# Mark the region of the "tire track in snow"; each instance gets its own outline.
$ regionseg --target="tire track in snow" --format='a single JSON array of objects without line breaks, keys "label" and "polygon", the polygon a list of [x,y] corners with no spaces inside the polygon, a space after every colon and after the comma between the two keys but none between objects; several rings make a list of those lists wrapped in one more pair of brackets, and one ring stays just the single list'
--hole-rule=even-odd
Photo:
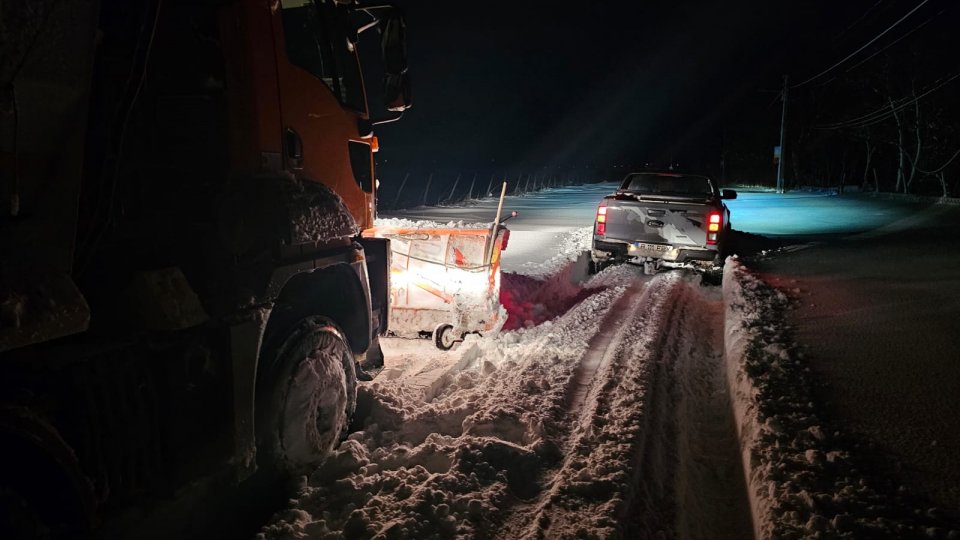
[{"label": "tire track in snow", "polygon": [[[723,309],[718,290],[701,288],[687,281],[679,288],[662,327],[662,339],[650,353],[655,368],[649,402],[651,407],[646,416],[646,446],[633,475],[637,493],[624,518],[627,536],[651,536],[661,534],[671,537],[690,539],[745,539],[754,536],[739,455],[739,449],[723,364]],[[640,357],[643,352],[634,351],[634,357]]]},{"label": "tire track in snow", "polygon": [[686,294],[687,301],[682,302],[674,323],[680,330],[676,343],[668,343],[673,361],[671,372],[666,378],[674,385],[672,406],[664,422],[677,426],[675,443],[676,461],[674,484],[677,496],[676,537],[738,540],[753,537],[753,529],[740,455],[740,451],[724,366],[723,309],[718,290],[712,288],[713,298],[704,298],[688,287]]},{"label": "tire track in snow", "polygon": [[[537,500],[518,512],[508,520],[504,532],[523,530],[522,536],[537,538],[559,536],[574,536],[583,530],[604,537],[616,534],[618,529],[617,516],[624,504],[622,484],[627,480],[623,462],[611,461],[612,469],[602,462],[606,455],[597,460],[598,435],[603,435],[605,421],[614,409],[612,399],[618,391],[643,390],[637,387],[623,388],[618,374],[629,360],[623,353],[633,339],[638,320],[645,322],[665,310],[669,294],[679,279],[675,272],[656,276],[648,281],[638,279],[607,313],[576,370],[568,389],[566,410],[572,429],[563,446],[563,461],[544,483],[550,486]],[[581,504],[585,501],[597,502],[594,508],[587,509]]]},{"label": "tire track in snow", "polygon": [[521,529],[526,538],[597,536],[708,538],[748,538],[752,534],[741,478],[736,443],[721,371],[722,339],[719,301],[707,302],[679,272],[658,275],[647,284],[637,283],[609,311],[576,372],[569,390],[567,408],[574,429],[564,445],[564,461],[545,482],[550,488],[525,509],[516,512],[501,531],[505,537]]},{"label": "tire track in snow", "polygon": [[568,414],[574,415],[583,408],[591,388],[594,388],[594,378],[600,367],[605,361],[609,361],[609,350],[614,342],[618,342],[623,339],[624,326],[615,320],[623,317],[623,313],[634,313],[643,300],[642,294],[646,289],[647,282],[638,279],[626,290],[624,295],[616,301],[607,313],[600,325],[600,331],[590,340],[587,352],[583,359],[576,368],[568,391],[566,409]]}]

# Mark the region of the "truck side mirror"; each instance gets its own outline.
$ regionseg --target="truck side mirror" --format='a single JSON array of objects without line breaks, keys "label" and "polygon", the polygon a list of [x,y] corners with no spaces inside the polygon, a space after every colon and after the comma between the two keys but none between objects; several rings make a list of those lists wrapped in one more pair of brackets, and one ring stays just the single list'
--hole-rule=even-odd
[{"label": "truck side mirror", "polygon": [[411,91],[409,79],[407,58],[406,27],[404,18],[398,11],[392,10],[382,24],[381,44],[384,67],[384,104],[387,109],[394,112],[402,112],[412,106]]},{"label": "truck side mirror", "polygon": [[723,189],[721,192],[721,199],[735,199],[737,198],[737,194],[735,190],[729,189]]}]

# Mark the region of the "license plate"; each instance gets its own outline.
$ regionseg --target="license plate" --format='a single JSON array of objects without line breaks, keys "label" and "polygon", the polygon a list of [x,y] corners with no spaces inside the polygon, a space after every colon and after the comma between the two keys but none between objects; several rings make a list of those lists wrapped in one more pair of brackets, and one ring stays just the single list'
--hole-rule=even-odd
[{"label": "license plate", "polygon": [[635,242],[630,248],[629,251],[646,255],[662,255],[671,249],[670,245],[652,244],[639,242]]}]

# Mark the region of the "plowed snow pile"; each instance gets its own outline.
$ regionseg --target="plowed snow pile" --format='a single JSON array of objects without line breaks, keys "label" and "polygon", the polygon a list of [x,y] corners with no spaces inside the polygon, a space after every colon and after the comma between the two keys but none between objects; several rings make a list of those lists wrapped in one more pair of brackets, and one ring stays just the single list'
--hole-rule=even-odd
[{"label": "plowed snow pile", "polygon": [[785,293],[771,287],[735,259],[728,259],[724,274],[727,366],[745,466],[757,538],[958,538],[960,533],[953,529],[942,511],[935,508],[921,510],[909,494],[886,479],[866,476],[842,438],[843,434],[824,425],[813,399],[813,381],[802,352],[793,340],[792,331],[783,321],[792,301]]},{"label": "plowed snow pile", "polygon": [[265,538],[323,538],[330,534],[360,537],[490,536],[502,525],[505,510],[537,494],[542,471],[556,463],[563,453],[558,443],[569,428],[564,409],[568,385],[604,314],[625,286],[600,289],[554,320],[473,343],[462,354],[463,369],[449,374],[431,400],[409,401],[393,385],[374,382],[361,388],[360,408],[369,414],[364,430],[353,433],[324,465],[310,476],[293,508],[281,514],[263,532]]}]

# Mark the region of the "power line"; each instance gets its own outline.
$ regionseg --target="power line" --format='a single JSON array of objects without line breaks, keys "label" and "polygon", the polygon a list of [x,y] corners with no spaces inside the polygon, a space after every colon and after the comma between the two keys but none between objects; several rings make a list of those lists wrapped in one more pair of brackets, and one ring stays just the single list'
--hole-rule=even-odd
[{"label": "power line", "polygon": [[916,103],[928,95],[960,76],[960,72],[924,91],[919,95],[912,98],[907,97],[891,103],[860,117],[843,122],[825,125],[816,126],[817,129],[832,129],[857,128],[871,126],[883,121],[893,116],[901,110]]},{"label": "power line", "polygon": [[845,72],[849,72],[863,64],[882,52],[909,36],[929,23],[947,11],[947,8],[944,9],[909,31],[897,39],[888,44],[845,70]]},{"label": "power line", "polygon": [[939,173],[946,169],[960,154],[960,149],[958,149],[944,164],[937,168],[931,171],[928,171],[920,168],[915,165],[912,158],[910,157],[909,153],[905,152],[904,154],[908,159],[913,167],[919,172],[923,174],[934,175]]},{"label": "power line", "polygon": [[815,126],[820,129],[842,127],[872,120],[881,115],[887,115],[890,111],[887,110],[888,107],[897,107],[910,99],[910,95],[894,101],[885,105],[879,109],[870,112],[857,117],[851,118],[843,121]]},{"label": "power line", "polygon": [[796,88],[803,86],[813,81],[830,72],[842,64],[868,47],[901,23],[926,4],[930,0],[923,0],[905,15],[879,34],[855,51],[821,72],[791,87]]},{"label": "power line", "polygon": [[878,6],[886,0],[879,0],[869,8],[859,17],[854,21],[834,38],[834,42],[835,41],[844,35],[855,26],[860,22]]},{"label": "power line", "polygon": [[960,71],[945,79],[912,98],[903,98],[897,103],[882,107],[872,112],[857,118],[842,122],[815,126],[816,129],[832,129],[855,128],[865,127],[879,123],[889,118],[901,110],[920,101],[922,99],[960,77]]},{"label": "power line", "polygon": [[947,84],[960,77],[960,71],[952,76],[914,98],[893,108],[886,114],[880,117],[867,121],[862,122],[852,127],[867,127],[881,122],[893,116],[901,110],[918,102],[930,94],[938,90]]}]

